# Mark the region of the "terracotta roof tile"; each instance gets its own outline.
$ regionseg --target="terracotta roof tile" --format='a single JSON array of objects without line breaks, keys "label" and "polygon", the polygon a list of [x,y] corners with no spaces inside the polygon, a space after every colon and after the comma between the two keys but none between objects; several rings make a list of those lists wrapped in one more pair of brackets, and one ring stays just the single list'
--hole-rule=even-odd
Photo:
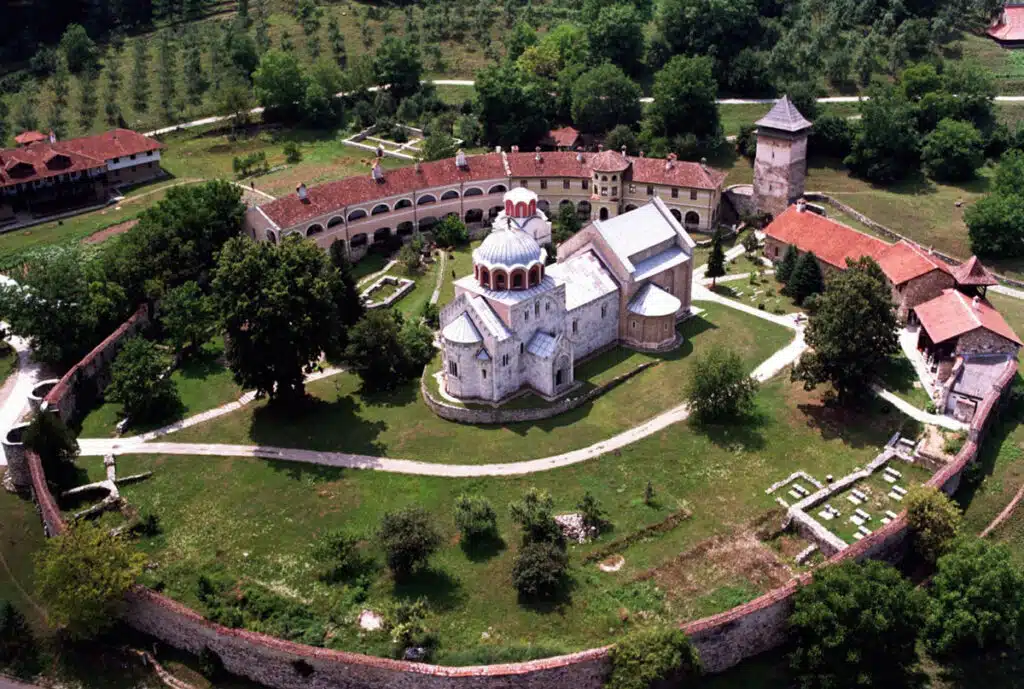
[{"label": "terracotta roof tile", "polygon": [[591,170],[588,164],[589,160],[595,154],[582,153],[583,163],[579,162],[577,158],[578,154],[573,152],[542,152],[538,161],[535,153],[507,153],[506,157],[512,177],[541,177],[548,176],[553,177],[590,178]]},{"label": "terracotta roof tile", "polygon": [[702,189],[707,190],[718,189],[726,177],[726,173],[698,163],[678,160],[672,161],[671,167],[666,166],[666,159],[652,158],[632,158],[632,181],[639,183],[646,183]]},{"label": "terracotta roof tile", "polygon": [[54,144],[55,147],[63,147],[93,158],[108,160],[163,149],[164,145],[153,139],[131,130],[119,128],[92,136],[76,138]]},{"label": "terracotta roof tile", "polygon": [[410,193],[418,190],[475,181],[506,178],[507,176],[500,154],[493,153],[476,156],[468,156],[466,169],[456,167],[454,158],[422,163],[419,172],[412,166],[384,171],[383,180],[379,182],[372,179],[369,171],[365,175],[346,178],[309,188],[307,192],[308,202],[302,202],[295,193],[260,206],[261,210],[282,229],[313,218],[376,199]]},{"label": "terracotta roof tile", "polygon": [[989,36],[999,41],[1024,41],[1024,6],[1006,6],[996,21],[986,30]]},{"label": "terracotta roof tile", "polygon": [[876,259],[891,246],[882,240],[858,231],[846,225],[809,211],[798,211],[796,206],[792,205],[770,223],[765,230],[766,235],[781,242],[794,245],[801,251],[813,251],[818,259],[839,269],[846,269],[846,259],[857,259],[867,255]]},{"label": "terracotta roof tile", "polygon": [[944,289],[940,296],[918,305],[913,309],[922,325],[933,342],[938,344],[980,328],[986,329],[1019,345],[1023,343],[995,308],[988,301],[978,298],[976,302],[956,289]]},{"label": "terracotta roof tile", "polygon": [[920,248],[902,240],[881,252],[875,257],[886,276],[893,285],[900,285],[936,270],[952,274],[952,270],[950,266],[936,257],[930,255]]},{"label": "terracotta roof tile", "polygon": [[604,151],[592,156],[589,161],[591,169],[602,172],[620,172],[626,170],[630,165],[630,159],[620,152],[608,150]]},{"label": "terracotta roof tile", "polygon": [[580,131],[570,126],[557,129],[551,130],[548,135],[556,147],[571,147],[576,143],[580,136]]},{"label": "terracotta roof tile", "polygon": [[997,285],[998,282],[979,261],[976,256],[972,256],[968,261],[953,269],[952,273],[958,285],[983,286]]},{"label": "terracotta roof tile", "polygon": [[37,131],[25,131],[15,137],[15,142],[20,146],[22,146],[37,142],[48,141],[48,136]]}]

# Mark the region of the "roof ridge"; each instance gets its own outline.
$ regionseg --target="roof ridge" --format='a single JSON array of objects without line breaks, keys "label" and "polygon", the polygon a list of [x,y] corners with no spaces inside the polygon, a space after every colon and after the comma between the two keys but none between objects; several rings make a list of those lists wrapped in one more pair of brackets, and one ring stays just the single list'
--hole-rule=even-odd
[{"label": "roof ridge", "polygon": [[958,297],[961,304],[967,310],[975,324],[979,327],[985,327],[975,310],[973,306],[973,299],[970,304],[965,301],[966,297],[963,293],[958,290],[953,290]]},{"label": "roof ridge", "polygon": [[506,152],[503,148],[499,153],[503,168],[506,176],[511,177],[512,175]]}]

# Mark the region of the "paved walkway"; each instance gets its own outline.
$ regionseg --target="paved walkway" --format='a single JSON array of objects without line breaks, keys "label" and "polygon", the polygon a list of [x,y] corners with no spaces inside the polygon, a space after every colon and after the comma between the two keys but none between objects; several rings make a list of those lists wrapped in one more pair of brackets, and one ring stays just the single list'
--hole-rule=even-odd
[{"label": "paved walkway", "polygon": [[[28,398],[32,389],[42,378],[41,366],[31,360],[28,342],[20,337],[12,336],[7,340],[18,354],[18,363],[16,372],[9,377],[0,390],[0,433],[6,434],[9,429],[20,421],[22,416],[28,409]],[[0,447],[0,466],[6,466],[7,461],[1,444]]]},{"label": "paved walkway", "polygon": [[701,284],[694,284],[692,288],[692,296],[693,300],[709,301],[721,304],[744,312],[756,317],[773,322],[789,329],[802,331],[804,314],[790,314],[780,315],[767,312],[717,294]]},{"label": "paved walkway", "polygon": [[947,416],[931,414],[922,410],[891,392],[878,386],[873,386],[874,392],[880,397],[891,403],[906,415],[924,424],[940,426],[953,431],[968,431],[968,425]]},{"label": "paved walkway", "polygon": [[448,251],[442,248],[441,253],[440,265],[434,291],[433,292],[430,299],[430,304],[436,304],[439,300],[441,290],[444,283],[444,273],[446,268]]},{"label": "paved walkway", "polygon": [[1014,288],[1003,285],[993,285],[988,287],[988,290],[1007,296],[1019,299],[1024,299],[1024,290]]}]

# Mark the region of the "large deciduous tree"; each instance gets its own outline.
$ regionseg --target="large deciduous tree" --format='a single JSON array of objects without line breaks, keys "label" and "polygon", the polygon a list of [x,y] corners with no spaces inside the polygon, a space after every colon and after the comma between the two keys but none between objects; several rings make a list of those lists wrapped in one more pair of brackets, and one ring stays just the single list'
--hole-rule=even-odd
[{"label": "large deciduous tree", "polygon": [[720,128],[717,102],[717,84],[713,75],[712,62],[709,57],[688,57],[677,54],[655,75],[653,89],[654,101],[649,108],[647,122],[652,133],[657,136],[673,137],[682,134],[693,134],[699,139],[717,135]]},{"label": "large deciduous tree", "polygon": [[759,385],[747,372],[739,355],[733,350],[726,348],[713,348],[696,360],[685,392],[695,419],[702,423],[726,421],[750,413],[754,407],[754,401]]},{"label": "large deciduous tree", "polygon": [[659,4],[657,22],[660,33],[673,54],[691,55],[712,55],[723,66],[745,46],[756,44],[755,35],[758,30],[758,9],[754,0],[662,0]]},{"label": "large deciduous tree", "polygon": [[585,73],[576,81],[572,93],[572,107],[571,111],[573,122],[581,131],[593,134],[601,134],[619,125],[633,126],[640,120],[642,112],[640,103],[641,89],[621,69],[611,64],[604,64]]},{"label": "large deciduous tree", "polygon": [[977,169],[983,164],[985,157],[984,141],[980,132],[971,123],[947,118],[940,121],[935,130],[925,137],[922,152],[922,159],[925,170],[932,178],[942,181],[963,181],[973,178]]},{"label": "large deciduous tree", "polygon": [[403,322],[400,316],[386,309],[370,310],[350,331],[345,357],[353,371],[358,374],[367,390],[390,389],[422,373],[423,368],[433,356],[432,334],[426,326],[414,321]]},{"label": "large deciduous tree", "polygon": [[264,107],[276,109],[283,113],[294,116],[299,112],[299,108],[305,94],[306,81],[303,76],[296,57],[293,54],[272,50],[263,55],[258,67],[252,75],[254,90],[257,101]]},{"label": "large deciduous tree", "polygon": [[387,564],[396,580],[406,579],[417,570],[425,568],[430,556],[442,545],[442,538],[432,523],[429,515],[424,509],[411,507],[395,512],[389,512],[385,514],[378,529],[377,538],[385,554]]},{"label": "large deciduous tree", "polygon": [[544,81],[524,72],[513,64],[483,69],[476,77],[476,106],[484,127],[484,139],[487,144],[509,147],[516,144],[527,150],[540,141],[549,131],[549,124],[545,110],[545,104],[550,102],[549,88]]},{"label": "large deciduous tree", "polygon": [[90,522],[79,522],[69,526],[64,533],[49,540],[35,558],[35,590],[47,611],[50,622],[56,626],[65,628],[71,635],[81,638],[90,638],[108,628],[116,619],[125,594],[142,572],[146,557],[120,538],[112,536],[105,530]]},{"label": "large deciduous tree", "polygon": [[794,609],[789,621],[794,644],[791,660],[792,667],[801,686],[807,689],[834,689],[905,686],[918,661],[916,641],[926,615],[927,597],[890,566],[877,561],[860,564],[850,562],[817,570],[812,582],[796,591]]},{"label": "large deciduous tree", "polygon": [[111,382],[106,391],[107,397],[122,404],[125,414],[136,421],[159,419],[166,417],[180,402],[176,387],[169,375],[169,361],[157,348],[154,343],[141,337],[135,337],[125,342],[111,366]]},{"label": "large deciduous tree", "polygon": [[910,530],[915,551],[927,561],[933,563],[945,551],[956,536],[962,520],[962,515],[958,506],[944,493],[935,487],[925,486],[918,486],[911,489],[906,499],[907,521]]},{"label": "large deciduous tree", "polygon": [[865,257],[855,261],[847,260],[847,268],[830,279],[828,290],[819,298],[816,310],[811,314],[805,335],[810,350],[804,354],[792,373],[793,379],[803,381],[805,389],[810,390],[822,383],[831,383],[841,401],[847,401],[864,391],[875,374],[898,348],[896,316],[890,289],[880,268],[871,258]]},{"label": "large deciduous tree", "polygon": [[639,12],[633,6],[623,3],[611,3],[601,8],[594,20],[586,24],[586,31],[592,62],[610,62],[630,74],[638,75],[643,60],[645,49],[644,22]]},{"label": "large deciduous tree", "polygon": [[871,182],[885,184],[901,179],[917,169],[920,158],[920,139],[915,108],[899,90],[890,85],[876,84],[869,92],[870,98],[860,102],[861,119],[852,149],[845,162],[855,174]]},{"label": "large deciduous tree", "polygon": [[413,95],[419,90],[423,67],[420,52],[416,44],[393,36],[385,38],[377,49],[374,60],[375,73],[379,84],[388,85],[390,94],[395,98],[396,102]]},{"label": "large deciduous tree", "polygon": [[1019,151],[1010,151],[1003,155],[997,168],[991,193],[979,200],[967,209],[965,217],[972,250],[979,255],[1013,257],[1024,255],[1024,154]]},{"label": "large deciduous tree", "polygon": [[294,402],[304,397],[304,376],[311,371],[323,352],[336,343],[341,326],[335,297],[343,292],[340,275],[323,251],[312,242],[295,237],[288,237],[277,246],[268,242],[256,243],[241,237],[227,242],[221,251],[213,282],[213,296],[226,336],[226,355],[235,379],[240,385],[282,403]]},{"label": "large deciduous tree", "polygon": [[189,281],[168,291],[161,302],[159,317],[171,343],[177,353],[184,354],[194,351],[209,339],[214,331],[217,319],[211,298],[203,293],[197,282]]}]

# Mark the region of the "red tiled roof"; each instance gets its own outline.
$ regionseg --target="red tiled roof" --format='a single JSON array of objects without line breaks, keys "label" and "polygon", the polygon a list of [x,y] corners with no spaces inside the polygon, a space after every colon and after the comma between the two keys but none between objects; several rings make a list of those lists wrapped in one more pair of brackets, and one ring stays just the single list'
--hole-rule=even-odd
[{"label": "red tiled roof", "polygon": [[846,258],[855,260],[864,256],[870,256],[876,259],[891,246],[884,241],[858,231],[848,226],[810,211],[798,211],[796,206],[792,205],[770,223],[765,230],[766,235],[781,242],[794,245],[801,251],[812,251],[821,261],[840,269],[846,269]]},{"label": "red tiled roof", "polygon": [[886,276],[893,285],[899,285],[936,270],[952,274],[952,269],[947,264],[916,246],[901,240],[881,252],[875,257]]},{"label": "red tiled roof", "polygon": [[[507,153],[506,158],[512,177],[564,177],[589,179],[591,175],[591,170],[588,164],[590,159],[595,154],[567,152],[542,152],[538,161],[535,153]],[[577,158],[578,154],[583,158],[582,164]]]},{"label": "red tiled roof", "polygon": [[654,158],[632,158],[632,178],[634,182],[686,187],[709,190],[719,188],[726,177],[726,173],[698,163],[674,160],[671,167],[666,167],[666,160]]},{"label": "red tiled roof", "polygon": [[989,36],[999,41],[1024,41],[1024,6],[1006,6],[996,21],[986,30]]},{"label": "red tiled roof", "polygon": [[944,290],[940,296],[918,305],[913,309],[932,341],[937,344],[981,328],[988,330],[1019,345],[1023,343],[995,308],[985,300],[979,298],[975,301],[957,290],[949,288]]},{"label": "red tiled roof", "polygon": [[997,285],[998,281],[991,275],[979,261],[976,256],[972,256],[969,260],[951,271],[958,285],[981,286]]},{"label": "red tiled roof", "polygon": [[[163,144],[130,130],[116,129],[98,135],[49,143],[48,138],[13,149],[0,150],[0,188],[59,175],[106,167],[106,160],[161,149]],[[10,174],[18,169],[19,163],[25,171],[25,165],[32,167],[31,173],[16,175]],[[61,165],[60,156],[67,158],[67,164]]]},{"label": "red tiled roof", "polygon": [[580,136],[580,132],[571,126],[556,129],[549,131],[549,137],[553,142],[555,146],[562,147],[571,147],[576,143]]},{"label": "red tiled roof", "polygon": [[19,146],[23,146],[32,143],[48,140],[48,136],[36,131],[26,131],[14,137],[15,141]]},{"label": "red tiled roof", "polygon": [[384,171],[382,182],[373,180],[368,170],[365,175],[347,178],[309,188],[307,192],[308,202],[303,202],[294,194],[279,198],[260,207],[267,216],[281,228],[290,227],[301,222],[342,209],[347,206],[435,187],[457,185],[462,182],[507,178],[507,174],[500,154],[493,153],[476,156],[468,156],[466,169],[461,169],[456,166],[454,158],[422,163],[419,172],[412,166]]},{"label": "red tiled roof", "polygon": [[620,172],[626,170],[630,165],[630,159],[619,152],[610,150],[604,151],[592,156],[589,161],[591,169],[603,172]]}]

